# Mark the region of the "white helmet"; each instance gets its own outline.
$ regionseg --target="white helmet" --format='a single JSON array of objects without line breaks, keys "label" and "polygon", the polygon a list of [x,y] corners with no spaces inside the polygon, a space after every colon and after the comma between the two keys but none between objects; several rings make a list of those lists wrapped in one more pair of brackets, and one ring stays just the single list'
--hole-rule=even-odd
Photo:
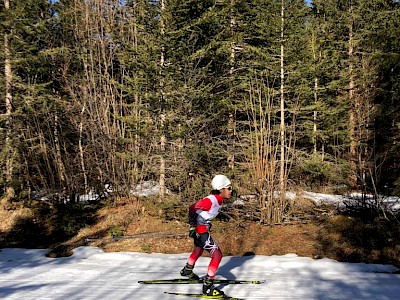
[{"label": "white helmet", "polygon": [[225,188],[231,185],[231,181],[224,175],[216,175],[212,180],[211,184],[213,189],[216,190],[220,190],[223,188]]}]

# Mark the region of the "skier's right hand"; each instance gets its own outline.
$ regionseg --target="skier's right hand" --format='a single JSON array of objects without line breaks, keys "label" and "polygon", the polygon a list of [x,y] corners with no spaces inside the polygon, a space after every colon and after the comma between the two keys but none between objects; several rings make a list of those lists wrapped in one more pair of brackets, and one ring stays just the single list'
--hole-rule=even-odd
[{"label": "skier's right hand", "polygon": [[192,226],[189,229],[189,237],[193,238],[195,239],[199,237],[199,235],[196,230],[196,227]]}]

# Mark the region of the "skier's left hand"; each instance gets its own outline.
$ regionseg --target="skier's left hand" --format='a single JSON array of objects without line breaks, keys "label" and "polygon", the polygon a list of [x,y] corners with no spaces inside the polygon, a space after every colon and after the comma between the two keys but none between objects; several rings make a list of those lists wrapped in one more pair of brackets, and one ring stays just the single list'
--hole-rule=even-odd
[{"label": "skier's left hand", "polygon": [[212,223],[211,222],[207,222],[208,231],[210,232],[212,228]]},{"label": "skier's left hand", "polygon": [[199,235],[196,230],[196,227],[192,226],[189,229],[189,237],[194,238],[194,239],[199,237]]}]

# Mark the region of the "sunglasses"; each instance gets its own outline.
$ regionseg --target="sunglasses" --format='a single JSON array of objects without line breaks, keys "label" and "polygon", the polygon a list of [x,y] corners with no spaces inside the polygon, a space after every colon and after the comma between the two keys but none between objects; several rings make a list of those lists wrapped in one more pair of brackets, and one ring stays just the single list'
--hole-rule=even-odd
[{"label": "sunglasses", "polygon": [[225,189],[227,189],[231,191],[232,191],[232,186],[228,186],[230,187],[225,187]]}]

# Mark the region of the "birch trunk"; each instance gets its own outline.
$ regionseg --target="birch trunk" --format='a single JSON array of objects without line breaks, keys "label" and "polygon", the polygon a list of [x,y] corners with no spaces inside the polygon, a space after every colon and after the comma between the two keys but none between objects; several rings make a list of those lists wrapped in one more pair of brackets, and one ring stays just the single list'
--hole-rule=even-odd
[{"label": "birch trunk", "polygon": [[[350,105],[349,114],[349,127],[350,143],[349,156],[350,162],[349,183],[351,187],[355,188],[357,185],[357,149],[358,139],[356,131],[357,116],[356,112],[357,108],[355,96],[355,87],[354,64],[354,48],[353,25],[353,20],[351,19],[349,23],[349,46],[348,50],[349,66],[349,72],[350,76],[349,81],[349,101]],[[350,17],[352,18],[351,14],[353,9],[351,5],[350,10]]]},{"label": "birch trunk", "polygon": [[281,158],[280,163],[280,197],[281,203],[275,209],[277,210],[275,214],[275,222],[280,222],[281,220],[283,204],[285,203],[286,188],[285,175],[285,134],[286,129],[285,122],[285,107],[284,84],[285,77],[284,68],[284,26],[285,16],[284,12],[285,8],[284,4],[284,0],[282,0],[281,5],[281,53],[280,57],[281,73],[280,101],[280,140],[281,144],[280,149]]},{"label": "birch trunk", "polygon": [[[165,63],[165,50],[164,45],[161,46],[160,61],[160,85],[161,95],[160,104],[161,108],[160,119],[160,129],[161,133],[160,140],[160,164],[159,168],[160,175],[159,179],[160,191],[159,195],[160,201],[164,198],[165,194],[165,148],[166,144],[165,127],[164,129],[165,123],[165,110],[164,105],[165,99],[163,75],[163,70]],[[161,37],[165,37],[165,25],[164,20],[165,8],[166,0],[161,0],[160,24],[161,32]]]},{"label": "birch trunk", "polygon": [[65,188],[65,184],[66,178],[64,165],[62,161],[61,151],[59,139],[58,126],[59,121],[58,120],[58,116],[59,115],[55,114],[54,119],[54,130],[53,128],[54,136],[54,141],[56,154],[55,152],[55,158],[58,169],[59,177],[62,190],[63,189]]},{"label": "birch trunk", "polygon": [[[313,148],[314,154],[316,154],[318,149],[317,142],[318,144],[318,129],[317,125],[318,119],[318,111],[314,109],[313,116]],[[313,59],[316,64],[319,57],[321,59],[322,54],[320,50],[318,56],[317,52],[317,43],[315,34],[313,32],[312,41],[312,49]],[[317,105],[319,97],[318,98],[319,81],[317,76],[315,76],[314,79],[314,88],[313,92],[314,98],[314,102],[316,105],[316,107],[318,107]],[[324,161],[324,146],[322,143],[321,150],[321,161]]]},{"label": "birch trunk", "polygon": [[[230,139],[228,147],[228,168],[232,170],[234,169],[235,156],[234,153],[235,134],[236,120],[235,113],[230,111],[228,119],[228,134]],[[235,49],[236,46],[234,41],[232,41],[230,47],[230,67],[229,74],[232,80],[233,79],[235,59],[236,54]],[[230,30],[233,37],[235,31],[236,25],[236,19],[235,14],[233,8],[235,4],[235,0],[231,0],[230,5],[231,3],[231,11]]]},{"label": "birch trunk", "polygon": [[[313,115],[313,144],[314,148],[313,151],[315,155],[317,152],[317,118],[318,114],[317,110],[314,110]],[[314,33],[313,32],[311,43],[313,58],[314,62],[318,61],[317,60],[316,49],[316,38]],[[318,79],[315,75],[314,80],[314,92],[313,90],[314,96],[314,103],[317,104],[318,98]]]},{"label": "birch trunk", "polygon": [[78,144],[79,148],[80,160],[81,167],[84,180],[84,188],[85,192],[88,192],[89,187],[88,186],[88,181],[86,168],[85,161],[84,151],[82,143],[83,137],[83,121],[85,110],[85,103],[82,108],[81,115],[81,119],[79,125],[79,139]]},{"label": "birch trunk", "polygon": [[[138,180],[139,168],[138,159],[140,152],[140,145],[139,136],[136,132],[134,135],[134,142],[133,149],[136,158],[133,163],[132,182],[134,184],[136,184]],[[140,114],[140,108],[139,110],[140,102],[139,92],[138,76],[135,76],[134,79],[134,97],[135,109],[134,107],[135,120],[139,120],[141,119]],[[133,34],[132,32],[133,40],[133,47],[135,51],[138,51],[138,28],[137,23],[136,16],[134,17],[133,26]],[[136,122],[136,126],[137,126],[140,127],[139,126]],[[138,128],[137,128],[138,131],[140,129]]]},{"label": "birch trunk", "polygon": [[[5,141],[6,155],[6,196],[8,200],[14,197],[15,192],[11,184],[12,179],[13,175],[13,159],[12,138],[12,104],[13,100],[11,91],[12,89],[12,73],[11,62],[10,58],[11,54],[9,47],[9,32],[4,33],[4,49],[5,59],[4,63],[5,89],[6,123],[5,125],[6,129],[6,137]],[[4,0],[5,9],[7,12],[10,8],[10,0]]]}]

